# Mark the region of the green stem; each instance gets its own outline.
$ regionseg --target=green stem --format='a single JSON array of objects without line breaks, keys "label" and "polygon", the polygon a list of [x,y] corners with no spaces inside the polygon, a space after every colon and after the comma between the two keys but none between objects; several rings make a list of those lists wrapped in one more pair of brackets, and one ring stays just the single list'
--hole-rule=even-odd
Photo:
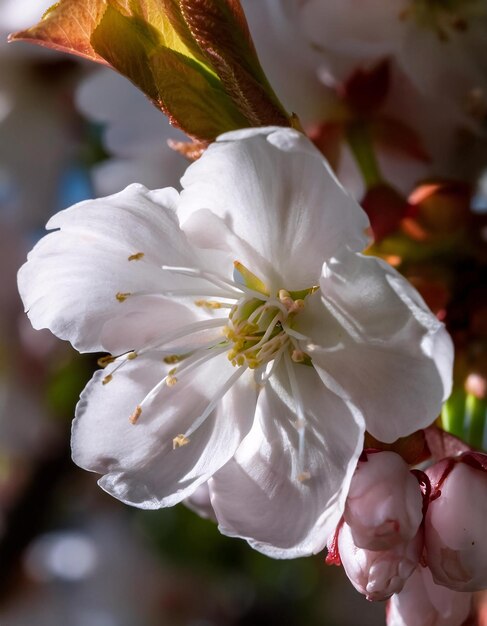
[{"label": "green stem", "polygon": [[443,406],[441,417],[442,423],[444,430],[463,439],[465,435],[464,432],[464,421],[465,409],[466,395],[463,389],[457,389],[452,392],[450,397]]},{"label": "green stem", "polygon": [[468,443],[469,443],[478,448],[483,448],[483,443],[484,431],[487,415],[487,408],[485,400],[480,399],[469,393],[466,398],[465,407],[465,411],[469,426],[468,437]]},{"label": "green stem", "polygon": [[365,182],[367,190],[383,182],[383,178],[377,161],[372,141],[368,127],[365,122],[359,121],[353,123],[348,126],[346,135],[348,143]]}]

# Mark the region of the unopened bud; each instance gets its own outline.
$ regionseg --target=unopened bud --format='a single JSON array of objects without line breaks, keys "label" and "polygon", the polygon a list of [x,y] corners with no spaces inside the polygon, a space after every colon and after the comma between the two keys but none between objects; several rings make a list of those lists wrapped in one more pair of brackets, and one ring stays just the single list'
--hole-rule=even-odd
[{"label": "unopened bud", "polygon": [[338,545],[340,558],[348,577],[355,588],[369,600],[374,601],[384,600],[401,591],[406,581],[418,565],[423,546],[422,530],[412,541],[404,542],[388,550],[380,551],[366,550],[357,547],[354,543],[350,527],[345,522],[340,529],[338,537]]},{"label": "unopened bud", "polygon": [[[485,530],[485,522],[487,515],[487,456],[475,453],[467,453],[456,459],[441,462],[426,471],[432,483],[432,498],[425,516],[425,538],[426,560],[436,583],[457,591],[475,591],[487,588],[487,536]],[[443,472],[439,475],[438,467]]]},{"label": "unopened bud", "polygon": [[472,606],[472,593],[460,593],[435,584],[429,569],[419,566],[409,579],[401,592],[390,599],[386,608],[387,626],[461,626],[469,616]]},{"label": "unopened bud", "polygon": [[410,472],[408,466],[397,453],[385,451],[367,454],[367,460],[359,462],[351,484],[345,507],[344,519],[350,527],[355,545],[368,550],[386,550],[396,545],[412,539],[417,533],[422,520],[422,494],[417,480]]}]

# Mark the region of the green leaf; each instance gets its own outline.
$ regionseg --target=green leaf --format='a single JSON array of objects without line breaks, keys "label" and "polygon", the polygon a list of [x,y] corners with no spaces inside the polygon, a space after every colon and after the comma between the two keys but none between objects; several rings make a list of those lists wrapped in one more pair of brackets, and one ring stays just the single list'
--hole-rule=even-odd
[{"label": "green leaf", "polygon": [[222,88],[219,82],[215,80],[209,72],[204,72],[188,59],[168,49],[161,49],[151,57],[151,63],[161,102],[173,124],[180,125],[179,120],[185,120],[181,127],[187,134],[197,139],[211,141],[217,136],[224,132],[248,126],[248,122]]},{"label": "green leaf", "polygon": [[156,104],[158,99],[158,91],[150,67],[149,56],[162,42],[158,31],[140,18],[127,17],[109,5],[102,18],[91,36],[90,42],[95,52],[104,58],[113,67],[133,82]]},{"label": "green leaf", "polygon": [[271,87],[260,64],[253,44],[244,13],[239,2],[232,0],[179,0],[182,14],[195,40],[211,63],[226,89],[239,109],[253,125],[266,124],[289,125],[289,117]]},{"label": "green leaf", "polygon": [[223,132],[244,127],[266,125],[297,125],[283,109],[268,82],[258,60],[239,0],[59,0],[36,26],[13,35],[12,40],[28,40],[42,45],[85,57],[97,62],[110,65],[137,85],[157,107],[169,116],[171,122],[199,142],[207,143]]},{"label": "green leaf", "polygon": [[217,134],[245,126],[246,122],[222,87],[216,75],[192,56],[184,54],[167,46],[168,40],[161,30],[157,30],[141,18],[126,16],[110,5],[91,38],[93,49],[107,60],[111,65],[137,85],[170,119],[173,124],[182,128],[187,134],[201,141],[211,141]]}]

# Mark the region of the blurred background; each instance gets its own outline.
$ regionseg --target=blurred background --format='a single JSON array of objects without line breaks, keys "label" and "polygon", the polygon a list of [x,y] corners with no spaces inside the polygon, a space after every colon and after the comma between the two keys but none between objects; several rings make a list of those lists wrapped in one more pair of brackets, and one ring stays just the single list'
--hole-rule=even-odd
[{"label": "blurred background", "polygon": [[25,43],[6,44],[7,33],[35,24],[51,1],[0,0],[0,252],[1,274],[0,323],[0,626],[166,626],[353,625],[359,611],[361,625],[383,623],[383,607],[368,605],[346,581],[342,570],[325,566],[324,555],[290,562],[273,561],[254,552],[242,541],[222,537],[212,521],[202,519],[182,506],[153,513],[131,509],[106,495],[96,484],[96,476],[77,468],[70,459],[70,423],[78,395],[96,367],[96,357],[81,356],[45,331],[34,332],[23,312],[16,288],[16,273],[31,246],[42,236],[49,216],[74,202],[119,190],[134,180],[152,187],[177,184],[187,162],[166,146],[166,138],[183,139],[134,87],[116,74]]}]

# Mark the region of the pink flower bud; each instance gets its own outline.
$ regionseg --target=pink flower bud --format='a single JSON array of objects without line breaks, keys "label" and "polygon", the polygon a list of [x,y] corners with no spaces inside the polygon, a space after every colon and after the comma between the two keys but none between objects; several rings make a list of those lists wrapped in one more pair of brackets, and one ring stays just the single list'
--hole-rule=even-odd
[{"label": "pink flower bud", "polygon": [[426,560],[436,583],[457,591],[475,591],[487,588],[487,537],[486,533],[487,505],[487,456],[478,454],[467,453],[458,458],[440,462],[426,471],[432,483],[432,498],[425,517],[425,538]]},{"label": "pink flower bud", "polygon": [[375,551],[358,548],[354,543],[350,527],[345,522],[340,529],[338,537],[338,546],[341,560],[348,577],[356,589],[371,601],[384,600],[388,598],[393,594],[401,591],[406,581],[418,565],[423,546],[422,530],[413,540],[399,544],[389,550],[381,551]]},{"label": "pink flower bud", "polygon": [[393,452],[367,453],[367,460],[359,462],[352,481],[345,507],[344,518],[351,529],[355,545],[368,550],[386,550],[411,539],[416,535],[422,520],[422,494],[417,480],[410,472],[408,466],[400,456]]},{"label": "pink flower bud", "polygon": [[461,626],[468,617],[471,611],[472,599],[472,593],[460,593],[435,584],[429,568],[418,567],[408,580],[401,593],[393,596],[389,602],[386,610],[387,626]]}]

